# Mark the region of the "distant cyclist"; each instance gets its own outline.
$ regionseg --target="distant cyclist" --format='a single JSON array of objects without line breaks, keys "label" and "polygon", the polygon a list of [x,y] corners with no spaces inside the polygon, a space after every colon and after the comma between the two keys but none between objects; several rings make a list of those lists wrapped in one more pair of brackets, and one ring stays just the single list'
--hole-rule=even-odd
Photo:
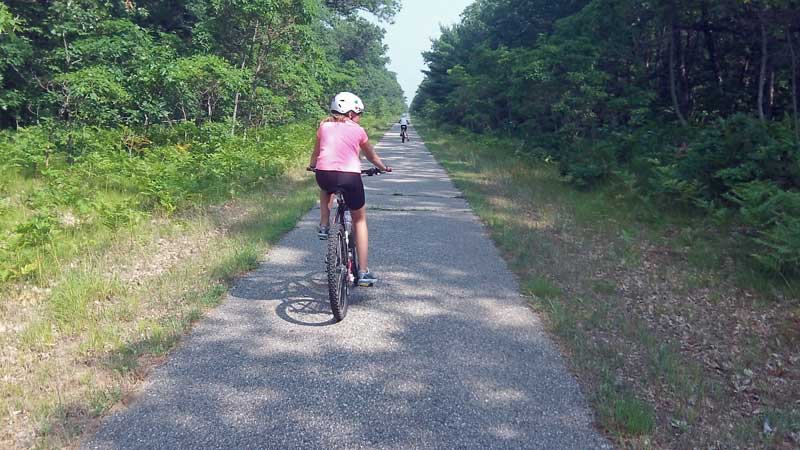
[{"label": "distant cyclist", "polygon": [[357,251],[362,270],[359,271],[359,286],[372,286],[378,278],[368,270],[368,231],[366,218],[365,195],[361,175],[360,152],[381,171],[391,172],[391,169],[384,164],[369,142],[366,132],[359,124],[364,107],[360,97],[348,92],[341,92],[335,96],[330,106],[331,116],[322,121],[318,129],[315,147],[310,159],[309,167],[315,169],[317,183],[320,188],[320,222],[318,233],[320,239],[327,239],[329,231],[330,207],[332,194],[339,190],[343,192],[346,203],[351,212],[355,234]]},{"label": "distant cyclist", "polygon": [[407,131],[409,124],[410,126],[410,121],[406,116],[402,116],[399,122],[401,129],[401,136],[405,137],[404,138],[403,140],[405,141],[409,140],[408,137]]}]

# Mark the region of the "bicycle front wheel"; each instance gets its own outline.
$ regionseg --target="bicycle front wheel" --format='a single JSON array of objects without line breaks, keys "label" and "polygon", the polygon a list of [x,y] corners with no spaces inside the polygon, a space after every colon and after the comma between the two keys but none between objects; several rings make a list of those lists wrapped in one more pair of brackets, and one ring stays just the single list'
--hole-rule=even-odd
[{"label": "bicycle front wheel", "polygon": [[334,316],[337,321],[343,320],[347,313],[349,288],[348,283],[348,273],[349,265],[346,239],[344,226],[338,223],[334,235],[329,236],[326,262],[326,268],[328,281],[330,305]]}]

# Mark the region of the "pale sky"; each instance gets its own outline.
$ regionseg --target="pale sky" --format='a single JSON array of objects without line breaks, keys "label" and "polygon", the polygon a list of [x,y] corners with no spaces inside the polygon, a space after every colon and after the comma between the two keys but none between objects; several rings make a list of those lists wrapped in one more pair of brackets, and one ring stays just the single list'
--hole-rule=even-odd
[{"label": "pale sky", "polygon": [[390,70],[397,73],[399,83],[403,89],[408,103],[412,100],[418,86],[424,77],[421,71],[424,67],[424,61],[421,53],[430,49],[431,39],[440,36],[440,25],[451,25],[460,21],[460,13],[475,0],[403,0],[401,10],[395,19],[394,24],[381,24],[386,30],[385,42],[388,46],[387,54],[391,60],[389,66]]}]

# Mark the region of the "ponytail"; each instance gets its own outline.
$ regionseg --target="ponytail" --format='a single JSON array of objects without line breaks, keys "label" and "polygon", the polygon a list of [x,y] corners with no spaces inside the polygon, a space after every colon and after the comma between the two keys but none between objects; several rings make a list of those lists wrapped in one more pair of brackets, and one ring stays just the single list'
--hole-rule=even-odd
[{"label": "ponytail", "polygon": [[324,119],[321,123],[327,123],[331,122],[342,123],[352,120],[351,114],[357,114],[351,111],[346,114],[342,114],[335,111],[331,111],[331,115]]}]

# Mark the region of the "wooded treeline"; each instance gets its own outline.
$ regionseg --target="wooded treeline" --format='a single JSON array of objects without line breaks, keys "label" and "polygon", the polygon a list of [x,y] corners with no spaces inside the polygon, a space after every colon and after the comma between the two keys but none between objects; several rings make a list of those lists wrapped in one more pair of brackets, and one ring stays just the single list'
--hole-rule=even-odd
[{"label": "wooded treeline", "polygon": [[359,12],[368,12],[389,20],[400,6],[397,0],[179,0],[54,0],[50,1],[6,0],[0,4],[0,124],[5,127],[38,123],[50,118],[78,124],[115,125],[147,125],[156,123],[226,121],[249,125],[287,122],[320,114],[334,91],[349,89],[364,97],[370,112],[378,114],[403,110],[402,92],[393,74],[387,71],[382,29],[362,17]]},{"label": "wooded treeline", "polygon": [[793,0],[667,0],[645,1],[617,0],[478,0],[463,12],[461,23],[445,29],[425,57],[428,69],[411,107],[418,114],[479,132],[502,132],[527,139],[525,154],[557,159],[566,178],[586,187],[613,182],[629,194],[654,205],[679,204],[727,221],[736,220],[751,229],[760,262],[771,271],[792,272],[800,265],[800,125],[798,121],[798,74],[800,63],[800,2]]},{"label": "wooded treeline", "polygon": [[306,159],[313,146],[316,121],[328,112],[330,98],[341,89],[356,92],[364,99],[367,113],[363,123],[368,129],[388,117],[395,118],[406,108],[396,76],[387,70],[383,30],[363,17],[364,12],[389,20],[400,8],[397,0],[54,0],[50,1],[4,0],[0,5],[0,265],[0,282],[38,277],[66,247],[83,249],[92,242],[86,236],[135,225],[151,214],[168,214],[194,205],[201,207],[278,183],[279,177]]}]

